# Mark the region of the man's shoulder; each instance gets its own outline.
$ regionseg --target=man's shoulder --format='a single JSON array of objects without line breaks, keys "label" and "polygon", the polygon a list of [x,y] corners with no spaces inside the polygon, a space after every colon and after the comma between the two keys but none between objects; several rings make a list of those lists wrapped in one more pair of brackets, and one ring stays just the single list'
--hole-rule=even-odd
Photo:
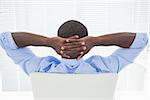
[{"label": "man's shoulder", "polygon": [[53,56],[47,56],[45,57],[44,58],[44,59],[50,62],[52,62],[52,61],[56,63],[60,63],[60,60],[57,58]]},{"label": "man's shoulder", "polygon": [[102,57],[99,55],[93,55],[91,56],[86,59],[85,58],[85,62],[90,63],[88,62],[95,61],[96,61],[100,59]]}]

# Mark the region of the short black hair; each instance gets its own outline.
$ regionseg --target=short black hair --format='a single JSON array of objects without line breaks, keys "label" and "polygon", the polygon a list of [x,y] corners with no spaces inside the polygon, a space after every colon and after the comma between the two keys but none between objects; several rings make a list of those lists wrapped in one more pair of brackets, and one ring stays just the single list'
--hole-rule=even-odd
[{"label": "short black hair", "polygon": [[67,38],[71,36],[77,35],[81,38],[87,36],[88,36],[88,31],[86,27],[80,22],[75,20],[71,20],[67,21],[60,26],[58,30],[58,36],[65,38]]}]

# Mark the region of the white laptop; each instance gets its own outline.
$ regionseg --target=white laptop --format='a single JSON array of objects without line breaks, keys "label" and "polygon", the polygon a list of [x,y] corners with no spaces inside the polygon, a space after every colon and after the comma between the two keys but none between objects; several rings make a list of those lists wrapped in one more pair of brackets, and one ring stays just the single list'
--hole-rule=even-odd
[{"label": "white laptop", "polygon": [[114,100],[113,98],[115,91],[117,80],[117,74],[110,73],[102,74],[65,74],[47,73],[33,73],[30,75],[31,77],[33,92],[34,100]]}]

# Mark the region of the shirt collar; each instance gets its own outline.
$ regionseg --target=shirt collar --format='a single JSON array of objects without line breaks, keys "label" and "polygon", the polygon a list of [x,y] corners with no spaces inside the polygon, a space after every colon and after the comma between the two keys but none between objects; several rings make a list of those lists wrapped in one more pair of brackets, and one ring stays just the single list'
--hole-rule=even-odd
[{"label": "shirt collar", "polygon": [[80,64],[82,61],[83,63],[83,58],[79,59],[81,60],[71,59],[61,58],[61,62],[65,64],[65,65],[72,66],[76,66]]}]

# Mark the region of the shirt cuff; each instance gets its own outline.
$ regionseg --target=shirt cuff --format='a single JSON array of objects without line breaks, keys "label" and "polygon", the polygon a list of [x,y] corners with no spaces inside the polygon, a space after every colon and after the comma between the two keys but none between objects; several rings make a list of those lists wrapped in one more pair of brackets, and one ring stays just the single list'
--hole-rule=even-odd
[{"label": "shirt cuff", "polygon": [[131,46],[129,47],[132,48],[143,48],[147,45],[148,41],[148,37],[147,33],[136,33],[136,36]]},{"label": "shirt cuff", "polygon": [[4,47],[5,45],[5,48],[13,49],[17,49],[18,48],[12,36],[11,32],[3,32],[2,35],[3,37],[3,41],[2,39],[3,43]]}]

